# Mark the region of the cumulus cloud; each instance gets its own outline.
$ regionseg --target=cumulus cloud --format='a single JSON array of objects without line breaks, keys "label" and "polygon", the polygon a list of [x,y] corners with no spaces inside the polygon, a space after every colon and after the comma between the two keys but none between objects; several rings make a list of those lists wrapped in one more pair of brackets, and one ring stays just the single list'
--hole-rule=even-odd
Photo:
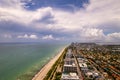
[{"label": "cumulus cloud", "polygon": [[36,35],[31,34],[31,35],[26,34],[24,35],[20,36],[22,35],[18,36],[17,37],[17,38],[28,39],[38,39],[38,36]]},{"label": "cumulus cloud", "polygon": [[29,37],[32,39],[38,39],[37,35],[30,35]]},{"label": "cumulus cloud", "polygon": [[47,7],[49,8],[46,8],[40,9],[34,12],[24,11],[26,10],[21,10],[17,9],[19,10],[15,9],[10,9],[10,12],[7,7],[7,9],[1,8],[0,7],[0,11],[1,15],[0,13],[1,18],[0,16],[0,21],[10,21],[10,20],[14,22],[20,23],[26,25],[30,25],[31,23],[35,24],[33,23],[38,20],[42,20],[43,17],[47,15],[48,15],[48,13],[51,8]]},{"label": "cumulus cloud", "polygon": [[106,36],[106,41],[119,42],[120,40],[120,32],[117,33],[117,32],[109,34]]},{"label": "cumulus cloud", "polygon": [[119,7],[120,7],[119,2],[119,0],[110,0],[106,2],[107,1],[102,0],[98,1],[94,0],[90,0],[90,4],[87,5],[85,9],[81,9],[77,11],[76,11],[73,13],[66,12],[56,11],[55,14],[55,18],[58,22],[57,25],[60,26],[61,26],[68,29],[80,29],[84,27],[84,26],[91,27],[96,27],[100,25],[101,24],[105,23],[109,22],[108,23],[112,21],[112,22],[115,21],[115,22],[118,21],[119,23],[120,19],[120,14],[119,16],[120,12]]},{"label": "cumulus cloud", "polygon": [[51,12],[52,8],[50,7],[40,8],[34,11],[30,11],[25,9],[24,7],[26,3],[24,3],[30,0],[24,1],[26,0],[16,0],[18,1],[14,0],[0,0],[0,14],[1,12],[0,17],[0,21],[11,21],[23,24],[24,25],[31,25],[33,22],[33,25],[35,21],[39,20],[40,21],[41,20],[46,16],[50,15],[51,17],[52,13]]},{"label": "cumulus cloud", "polygon": [[81,34],[83,38],[86,38],[88,40],[102,40],[105,36],[103,32],[103,30],[99,29],[92,28],[88,29],[83,29],[82,34]]},{"label": "cumulus cloud", "polygon": [[[61,9],[60,11],[59,9],[52,7],[45,7],[39,8],[33,11],[28,10],[25,8],[25,4],[26,4],[25,0],[0,0],[0,22],[5,21],[11,21],[25,25],[25,27],[34,29],[35,33],[43,32],[42,31],[42,30],[51,32],[59,36],[61,34],[65,34],[61,36],[68,38],[68,36],[70,40],[82,39],[87,41],[89,39],[95,41],[93,40],[114,41],[120,39],[120,37],[115,38],[117,37],[116,36],[120,35],[119,32],[120,32],[119,28],[120,28],[120,5],[119,6],[120,1],[118,0],[111,0],[107,1],[103,0],[96,1],[98,0],[90,0],[90,3],[88,4],[84,4],[84,8],[82,8],[78,9],[73,12],[66,11]],[[51,33],[50,35],[46,35],[42,37],[42,39],[51,40],[60,40],[60,38],[55,38]],[[36,39],[38,38],[37,35],[28,35],[26,34],[22,36],[18,36],[18,38],[23,38]],[[72,36],[75,39],[71,39]],[[28,0],[28,2],[30,1],[32,0]],[[114,30],[113,32],[113,28],[114,26]],[[7,25],[6,25],[6,26],[10,27]]]},{"label": "cumulus cloud", "polygon": [[49,34],[51,35],[48,35],[42,36],[42,39],[45,40],[63,40],[63,37],[61,38],[56,37],[58,38],[54,37],[53,36],[53,35]]},{"label": "cumulus cloud", "polygon": [[41,38],[43,39],[54,39],[52,35],[46,35]]},{"label": "cumulus cloud", "polygon": [[[29,11],[25,9],[24,9],[22,5],[18,5],[22,7],[22,9],[18,9],[12,8],[9,10],[8,9],[10,8],[6,7],[8,8],[0,8],[1,16],[2,16],[1,19],[5,19],[7,20],[12,19],[12,20],[30,24],[35,21],[41,20],[46,16],[54,16],[52,17],[56,22],[56,24],[50,24],[50,25],[46,23],[46,24],[41,23],[40,25],[44,26],[48,25],[48,28],[59,29],[59,28],[68,30],[79,29],[83,28],[85,26],[90,26],[92,27],[101,24],[105,22],[108,22],[112,20],[113,22],[113,20],[118,21],[120,20],[120,17],[119,12],[120,14],[119,6],[120,8],[119,4],[119,0],[110,0],[106,2],[107,1],[102,0],[98,1],[94,0],[90,0],[90,4],[87,5],[85,9],[80,9],[72,13],[67,11],[65,11],[54,9],[51,7],[40,8],[34,11]],[[19,1],[15,3],[17,3],[20,4],[21,0],[17,0]],[[3,2],[7,2],[9,1],[5,1]],[[103,18],[104,15],[104,20]],[[12,0],[14,1],[16,0]],[[40,27],[42,26],[38,26]]]}]

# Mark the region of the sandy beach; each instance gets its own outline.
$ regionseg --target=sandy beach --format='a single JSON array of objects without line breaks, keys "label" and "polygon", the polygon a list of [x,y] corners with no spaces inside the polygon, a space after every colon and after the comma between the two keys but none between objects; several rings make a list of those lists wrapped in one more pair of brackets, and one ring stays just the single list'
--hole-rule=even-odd
[{"label": "sandy beach", "polygon": [[46,75],[51,68],[52,66],[60,56],[64,50],[64,48],[60,53],[50,60],[39,72],[34,76],[32,80],[43,80]]}]

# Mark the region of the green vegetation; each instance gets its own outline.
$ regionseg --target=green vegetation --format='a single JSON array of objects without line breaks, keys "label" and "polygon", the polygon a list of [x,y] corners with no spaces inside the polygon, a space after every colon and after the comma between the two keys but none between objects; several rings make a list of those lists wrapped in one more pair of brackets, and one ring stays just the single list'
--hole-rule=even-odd
[{"label": "green vegetation", "polygon": [[67,51],[67,47],[63,52],[61,56],[59,58],[54,64],[47,74],[45,78],[43,79],[46,80],[60,80],[61,76],[62,72],[61,74],[62,67],[64,63],[64,61],[63,61],[66,53]]},{"label": "green vegetation", "polygon": [[62,73],[61,72],[57,72],[55,76],[55,80],[60,80]]}]

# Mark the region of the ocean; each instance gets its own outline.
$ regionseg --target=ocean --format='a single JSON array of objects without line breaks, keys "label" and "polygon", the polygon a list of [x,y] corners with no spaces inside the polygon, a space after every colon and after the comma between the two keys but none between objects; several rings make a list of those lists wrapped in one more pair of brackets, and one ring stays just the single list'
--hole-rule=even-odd
[{"label": "ocean", "polygon": [[31,79],[40,69],[41,68],[52,58],[57,54],[66,46],[65,44],[53,43],[0,43],[0,80],[31,80]]}]

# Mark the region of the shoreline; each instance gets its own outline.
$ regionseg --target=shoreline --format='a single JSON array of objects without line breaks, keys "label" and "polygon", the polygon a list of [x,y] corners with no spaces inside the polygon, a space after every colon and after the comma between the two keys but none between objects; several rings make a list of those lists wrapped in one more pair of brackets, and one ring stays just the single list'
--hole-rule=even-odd
[{"label": "shoreline", "polygon": [[44,65],[43,66],[40,70],[32,79],[33,80],[43,80],[44,79],[46,75],[54,64],[62,54],[65,49],[64,47],[59,53],[52,58],[50,59],[52,60],[50,60]]}]

